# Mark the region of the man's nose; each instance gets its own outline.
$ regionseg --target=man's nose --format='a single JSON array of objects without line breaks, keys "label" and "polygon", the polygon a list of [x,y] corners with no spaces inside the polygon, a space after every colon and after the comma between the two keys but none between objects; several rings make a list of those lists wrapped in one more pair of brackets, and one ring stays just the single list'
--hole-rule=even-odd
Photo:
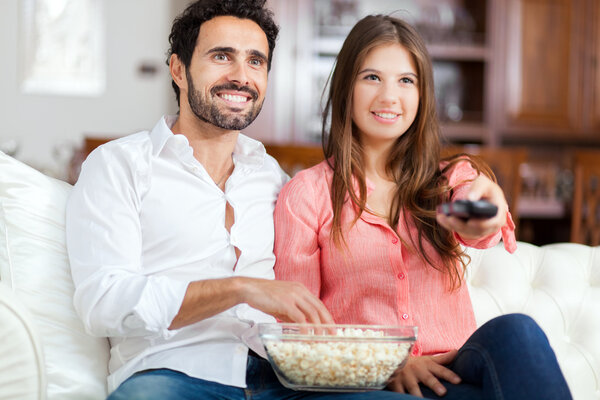
[{"label": "man's nose", "polygon": [[232,66],[228,76],[228,81],[235,82],[242,86],[247,86],[249,83],[248,75],[247,71],[247,67],[245,63],[239,62],[241,63],[234,63]]}]

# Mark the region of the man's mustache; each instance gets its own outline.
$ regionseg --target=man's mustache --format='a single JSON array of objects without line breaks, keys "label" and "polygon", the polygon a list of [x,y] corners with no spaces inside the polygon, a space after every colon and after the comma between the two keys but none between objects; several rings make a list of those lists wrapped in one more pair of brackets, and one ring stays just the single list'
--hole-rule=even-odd
[{"label": "man's mustache", "polygon": [[258,93],[253,89],[247,86],[240,86],[233,83],[229,83],[216,86],[211,89],[211,95],[216,96],[217,92],[223,90],[232,90],[244,92],[248,93],[252,98],[255,102],[258,98]]}]

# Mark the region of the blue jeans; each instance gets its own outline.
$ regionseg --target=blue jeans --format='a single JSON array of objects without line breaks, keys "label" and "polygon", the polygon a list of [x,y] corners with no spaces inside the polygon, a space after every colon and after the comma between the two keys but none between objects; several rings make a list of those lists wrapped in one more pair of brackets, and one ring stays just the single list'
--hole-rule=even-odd
[{"label": "blue jeans", "polygon": [[[446,396],[440,397],[421,384],[421,390],[426,398],[452,400],[572,400],[571,396],[554,354],[544,333],[531,318],[520,314],[510,314],[493,319],[478,329],[468,340],[448,367],[461,376],[462,382],[457,385],[441,381],[448,390]],[[120,385],[118,389],[109,396],[108,400],[125,400],[216,399],[229,400],[316,399],[331,400],[340,399],[361,400],[365,399],[386,400],[399,400],[418,399],[413,396],[385,391],[354,393],[334,393],[294,391],[281,386],[268,362],[264,359],[250,356],[248,360],[246,389],[229,386],[190,377],[182,373],[165,369],[153,370],[135,374]]]},{"label": "blue jeans", "polygon": [[422,394],[427,398],[450,400],[478,399],[485,400],[495,399],[500,400],[572,400],[570,391],[560,369],[555,355],[543,331],[530,317],[520,314],[508,314],[493,319],[480,327],[459,350],[458,354],[448,367],[460,376],[462,380],[461,384],[455,385],[442,380],[442,384],[448,389],[446,396],[440,397],[428,388],[421,385]]},{"label": "blue jeans", "polygon": [[107,400],[214,400],[247,400],[304,399],[334,400],[339,399],[362,400],[372,399],[379,400],[417,400],[417,397],[386,391],[382,391],[347,393],[336,393],[296,391],[283,387],[275,375],[268,361],[259,357],[249,356],[247,370],[247,389],[234,387],[190,377],[182,373],[166,369],[158,369],[135,374],[124,382],[111,394]]}]

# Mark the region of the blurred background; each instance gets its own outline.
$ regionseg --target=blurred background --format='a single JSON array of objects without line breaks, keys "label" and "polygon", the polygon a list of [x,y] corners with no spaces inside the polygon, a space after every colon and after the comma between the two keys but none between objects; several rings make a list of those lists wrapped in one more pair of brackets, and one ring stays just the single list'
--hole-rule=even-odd
[{"label": "blurred background", "polygon": [[[426,40],[434,63],[435,85],[443,136],[449,152],[466,151],[483,156],[492,166],[511,201],[511,208],[519,224],[519,239],[539,244],[572,240],[577,151],[600,149],[600,1],[596,0],[267,0],[281,28],[271,71],[267,96],[261,116],[244,132],[272,146],[317,147],[320,142],[321,95],[343,40],[355,21],[370,13],[391,13],[414,24]],[[190,1],[186,0],[1,0],[0,5],[0,51],[3,56],[0,79],[1,150],[47,174],[73,183],[76,178],[77,166],[92,144],[152,127],[163,114],[175,113],[177,109],[165,60],[171,23]],[[583,206],[584,217],[599,219],[597,182],[590,181],[596,201]]]}]

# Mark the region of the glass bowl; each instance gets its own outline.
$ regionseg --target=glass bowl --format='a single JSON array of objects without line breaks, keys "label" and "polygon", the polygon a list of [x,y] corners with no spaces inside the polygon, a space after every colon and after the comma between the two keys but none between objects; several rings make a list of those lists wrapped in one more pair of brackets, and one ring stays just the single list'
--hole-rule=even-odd
[{"label": "glass bowl", "polygon": [[395,371],[404,365],[411,352],[417,333],[417,326],[338,325],[326,325],[283,323],[259,323],[259,335],[270,362],[279,380],[284,386],[295,390],[332,391],[342,392],[379,390],[384,388]]}]

